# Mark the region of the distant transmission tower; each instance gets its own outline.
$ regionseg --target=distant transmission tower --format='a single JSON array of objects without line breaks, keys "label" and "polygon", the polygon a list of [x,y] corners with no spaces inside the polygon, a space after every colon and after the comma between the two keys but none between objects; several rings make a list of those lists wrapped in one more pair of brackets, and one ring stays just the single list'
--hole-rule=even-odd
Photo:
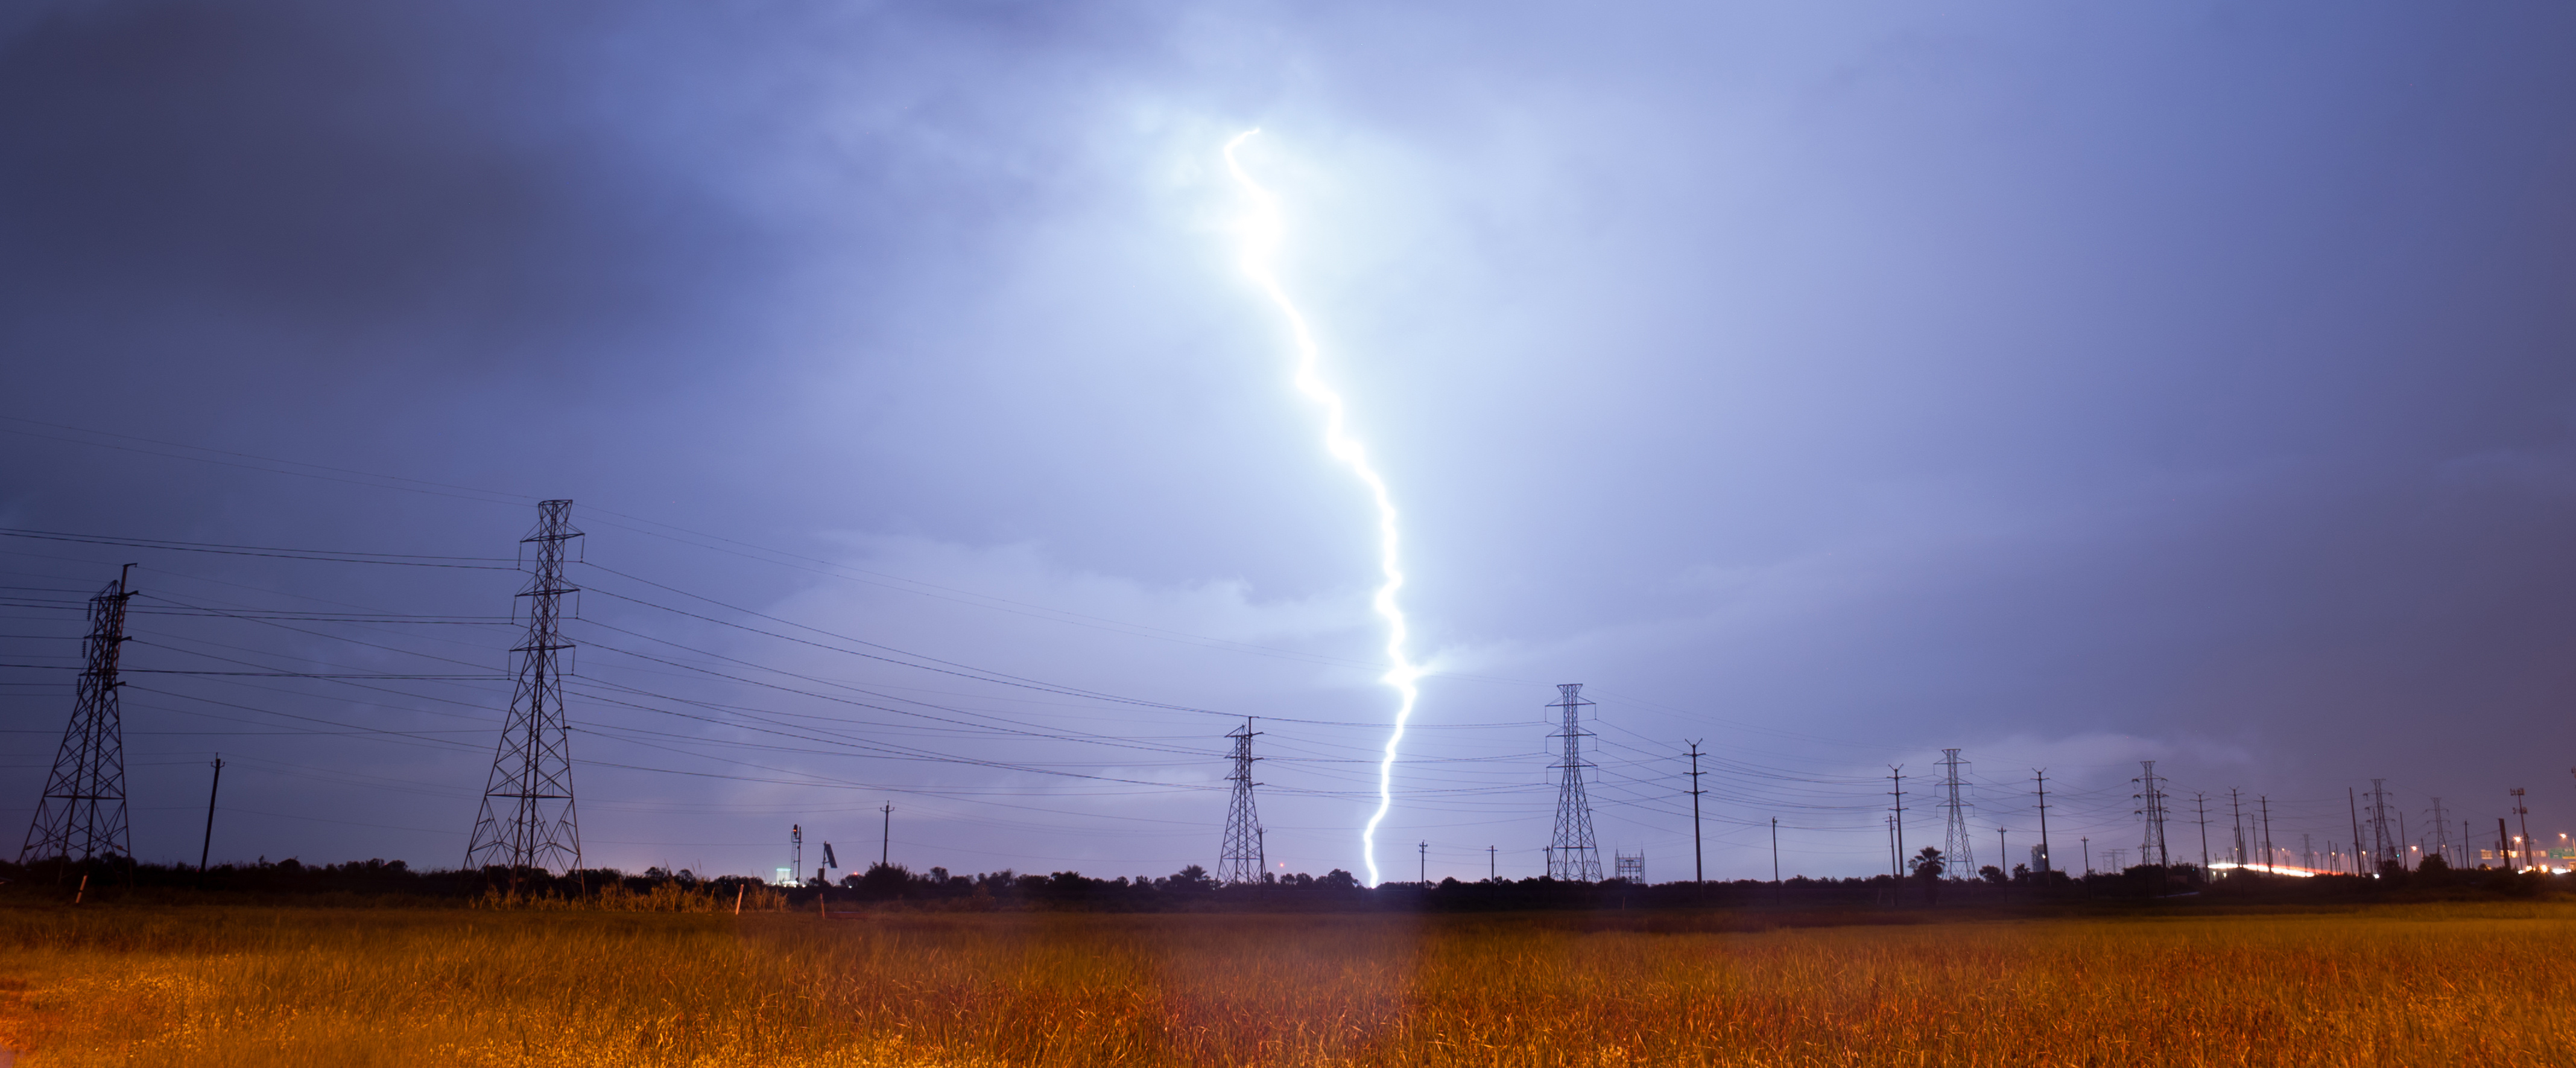
[{"label": "distant transmission tower", "polygon": [[2521,833],[2517,843],[2522,869],[2533,869],[2532,855],[2535,846],[2529,835],[2527,823],[2526,788],[2515,787],[2508,790],[2513,802],[2512,811],[2518,819]]},{"label": "distant transmission tower", "polygon": [[1645,885],[1645,856],[1642,851],[1634,855],[1614,851],[1615,877],[1640,886]]},{"label": "distant transmission tower", "polygon": [[2432,797],[2432,806],[2430,812],[2434,819],[2436,855],[2443,857],[2446,865],[2453,865],[2452,850],[2447,828],[2448,823],[2441,797]]},{"label": "distant transmission tower", "polygon": [[1560,701],[1547,707],[1562,709],[1562,725],[1555,737],[1562,739],[1561,761],[1555,766],[1560,772],[1560,795],[1548,857],[1548,874],[1550,878],[1582,882],[1601,882],[1602,873],[1582,770],[1589,765],[1582,759],[1580,739],[1591,734],[1581,728],[1580,710],[1595,703],[1580,698],[1582,683],[1559,684]]},{"label": "distant transmission tower", "polygon": [[1263,830],[1258,819],[1254,795],[1253,764],[1258,758],[1252,755],[1253,738],[1260,734],[1252,730],[1248,717],[1244,726],[1226,735],[1234,741],[1231,773],[1227,778],[1233,785],[1228,819],[1223,838],[1217,877],[1225,883],[1253,883],[1259,881],[1266,866],[1263,844]]},{"label": "distant transmission tower", "polygon": [[524,643],[512,650],[519,655],[516,685],[465,862],[470,871],[497,864],[512,869],[577,869],[581,859],[564,709],[560,654],[572,646],[558,632],[561,595],[578,591],[564,579],[567,542],[583,534],[569,524],[570,500],[541,501],[539,523],[521,543],[537,545],[534,577],[518,596],[530,599],[530,612]]},{"label": "distant transmission tower", "polygon": [[2389,866],[2398,862],[2397,837],[2390,833],[2384,779],[2373,779],[2373,813],[2370,825],[2372,837],[2372,858],[2370,869],[2374,872],[2384,870]]},{"label": "distant transmission tower", "polygon": [[2167,849],[2165,795],[2158,785],[2163,780],[2154,773],[2154,761],[2146,760],[2142,762],[2142,776],[2135,781],[2142,783],[2142,791],[2135,797],[2144,803],[2138,812],[2144,817],[2144,835],[2139,852],[2139,860],[2142,865],[2168,866],[2170,861]]},{"label": "distant transmission tower", "polygon": [[1962,794],[1960,748],[1943,749],[1945,756],[1941,764],[1945,770],[1945,795],[1944,806],[1947,810],[1947,821],[1942,851],[1945,868],[1955,877],[1973,877],[1976,869],[1973,853],[1973,841],[1965,818]]},{"label": "distant transmission tower", "polygon": [[47,860],[86,861],[113,857],[131,859],[120,715],[118,667],[127,601],[133,596],[128,586],[129,563],[117,579],[89,601],[90,631],[83,643],[85,666],[77,681],[75,706],[19,858],[21,864]]}]

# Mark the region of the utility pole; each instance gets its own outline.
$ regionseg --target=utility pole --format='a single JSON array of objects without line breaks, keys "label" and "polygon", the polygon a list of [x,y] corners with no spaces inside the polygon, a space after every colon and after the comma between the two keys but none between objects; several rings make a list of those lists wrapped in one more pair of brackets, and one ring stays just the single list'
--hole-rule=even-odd
[{"label": "utility pole", "polygon": [[2261,839],[2264,851],[2265,862],[2264,866],[2267,871],[2273,870],[2276,866],[2277,857],[2273,850],[2272,841],[2269,834],[2268,817],[2268,795],[2258,795],[2258,802],[2261,812]]},{"label": "utility pole", "polygon": [[2247,860],[2247,846],[2241,812],[2241,800],[2238,788],[2231,788],[2230,793],[2231,821],[2233,826],[2234,844],[2231,862],[2241,868]]},{"label": "utility pole", "polygon": [[1591,765],[1581,757],[1581,739],[1592,734],[1581,727],[1581,708],[1595,704],[1581,697],[1582,683],[1559,684],[1560,701],[1548,707],[1561,709],[1561,729],[1555,737],[1562,739],[1561,759],[1556,767],[1560,772],[1560,793],[1549,855],[1550,877],[1586,883],[1599,882],[1603,878],[1582,770]]},{"label": "utility pole", "polygon": [[1962,790],[1960,748],[1944,749],[1945,786],[1947,815],[1943,848],[1945,867],[1950,872],[1965,872],[1973,875],[1975,867],[1972,836],[1965,819]]},{"label": "utility pole", "polygon": [[1901,881],[1905,877],[1902,865],[1903,851],[1901,829],[1902,814],[1904,810],[1902,803],[1902,764],[1891,765],[1892,795],[1894,799],[1891,812],[1890,823],[1895,861],[1894,876]]},{"label": "utility pole", "polygon": [[2498,845],[2497,849],[2499,861],[2507,871],[2515,870],[2513,863],[2513,851],[2510,844],[2510,835],[2506,818],[2498,817]]},{"label": "utility pole", "polygon": [[2522,834],[2518,840],[2519,852],[2523,867],[2527,868],[2532,867],[2532,841],[2529,835],[2527,821],[2528,809],[2524,803],[2526,792],[2524,788],[2516,787],[2509,790],[2513,801],[2513,812],[2518,818]]},{"label": "utility pole", "polygon": [[1999,862],[1997,866],[1999,870],[2011,864],[2005,827],[1998,824],[1998,838]]},{"label": "utility pole", "polygon": [[881,853],[880,867],[890,867],[890,827],[891,805],[889,801],[882,806]]},{"label": "utility pole", "polygon": [[2447,816],[2444,810],[2441,797],[2432,797],[2431,814],[2434,820],[2434,847],[2445,862],[2446,867],[2451,864],[2451,852]]},{"label": "utility pole", "polygon": [[2093,872],[2089,857],[2089,836],[2081,836],[2080,843],[2082,850],[2085,874],[2089,877]]},{"label": "utility pole", "polygon": [[2054,870],[2050,854],[2047,827],[2046,812],[2048,807],[2045,801],[2045,769],[2035,769],[2035,777],[2037,781],[2037,803],[2040,831],[2039,866],[2042,871]]},{"label": "utility pole", "polygon": [[2360,828],[2357,812],[2357,802],[2353,788],[2348,786],[2348,808],[2351,814],[2352,824],[2352,851],[2355,855],[2355,875],[2367,874],[2363,869],[2358,857],[2361,850]]},{"label": "utility pole", "polygon": [[2196,792],[2194,796],[2200,832],[2201,869],[2204,878],[2208,877],[2209,861],[2207,834],[2208,823],[2205,794]]},{"label": "utility pole", "polygon": [[1498,881],[1498,870],[1497,847],[1489,845],[1488,849],[1489,857],[1489,881]]},{"label": "utility pole", "polygon": [[1692,811],[1694,842],[1694,883],[1704,889],[1704,864],[1701,833],[1701,797],[1704,792],[1700,786],[1700,777],[1703,773],[1699,769],[1700,741],[1689,741],[1691,766],[1689,774],[1691,782]]},{"label": "utility pole", "polygon": [[1778,819],[1774,817],[1770,819],[1771,827],[1771,839],[1774,874],[1775,891],[1779,888],[1781,882],[1778,841]]},{"label": "utility pole", "polygon": [[568,542],[583,535],[569,523],[570,499],[541,501],[538,524],[520,544],[536,546],[535,570],[529,583],[517,596],[529,599],[529,616],[523,643],[511,651],[520,655],[514,694],[469,844],[464,867],[473,871],[497,864],[509,869],[513,887],[523,869],[579,869],[581,859],[561,670],[564,652],[573,647],[559,632],[562,595],[579,591],[564,578]]},{"label": "utility pole", "polygon": [[1253,740],[1260,732],[1252,730],[1252,720],[1247,716],[1243,726],[1227,735],[1232,741],[1232,769],[1227,779],[1233,786],[1226,826],[1222,838],[1217,878],[1224,883],[1237,884],[1258,882],[1267,865],[1263,849],[1263,836],[1255,802],[1253,765],[1259,759],[1253,755]]},{"label": "utility pole", "polygon": [[801,863],[801,847],[802,841],[801,824],[793,824],[791,828],[791,861],[790,870],[792,885],[803,882]]},{"label": "utility pole", "polygon": [[213,773],[209,796],[209,804],[204,838],[201,845],[200,875],[205,873],[210,852],[211,834],[213,826],[220,781],[220,773],[224,765],[218,753],[211,763]]},{"label": "utility pole", "polygon": [[84,667],[76,682],[76,702],[19,857],[19,864],[58,859],[68,862],[132,857],[122,744],[119,667],[127,603],[133,595],[129,583],[131,563],[120,569],[120,577],[88,601],[89,632],[83,641]]},{"label": "utility pole", "polygon": [[2384,870],[2391,864],[2400,861],[2397,853],[2398,843],[2389,830],[2384,779],[2374,779],[2374,817],[2371,827],[2373,846],[2373,867],[2377,870]]}]

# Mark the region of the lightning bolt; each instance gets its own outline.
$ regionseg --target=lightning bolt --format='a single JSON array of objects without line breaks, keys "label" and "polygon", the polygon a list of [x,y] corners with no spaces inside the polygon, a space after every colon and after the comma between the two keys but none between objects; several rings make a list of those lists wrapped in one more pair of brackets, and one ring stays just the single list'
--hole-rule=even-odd
[{"label": "lightning bolt", "polygon": [[1381,580],[1372,605],[1387,626],[1386,655],[1391,667],[1379,680],[1396,692],[1399,701],[1379,766],[1378,807],[1362,829],[1363,858],[1372,887],[1382,881],[1374,854],[1375,834],[1392,806],[1392,774],[1406,727],[1419,699],[1418,680],[1423,670],[1408,656],[1409,625],[1397,597],[1406,581],[1400,566],[1398,514],[1384,479],[1368,460],[1365,449],[1348,431],[1344,399],[1319,374],[1319,350],[1307,321],[1280,282],[1272,265],[1284,235],[1285,222],[1276,197],[1247,174],[1237,152],[1258,131],[1246,131],[1228,142],[1223,152],[1230,172],[1254,207],[1243,227],[1243,270],[1287,320],[1295,351],[1295,387],[1324,411],[1324,442],[1329,453],[1344,464],[1367,489],[1376,507]]}]

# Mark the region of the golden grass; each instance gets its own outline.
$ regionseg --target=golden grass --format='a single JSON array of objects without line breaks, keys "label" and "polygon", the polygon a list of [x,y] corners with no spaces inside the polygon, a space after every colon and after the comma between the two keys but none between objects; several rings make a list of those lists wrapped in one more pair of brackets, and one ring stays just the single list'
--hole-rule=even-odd
[{"label": "golden grass", "polygon": [[21,1065],[1582,1065],[2256,1065],[2561,1064],[2576,1058],[2576,907],[2546,905],[2397,907],[2342,914],[1958,922],[1921,925],[1647,933],[1616,917],[920,915],[829,922],[810,915],[139,907],[18,909],[0,917],[0,1044],[33,1051]]}]

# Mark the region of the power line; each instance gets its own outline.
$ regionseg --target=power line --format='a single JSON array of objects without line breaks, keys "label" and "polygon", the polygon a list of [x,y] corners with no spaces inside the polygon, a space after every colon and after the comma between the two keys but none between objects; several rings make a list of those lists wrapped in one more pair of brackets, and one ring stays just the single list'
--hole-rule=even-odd
[{"label": "power line", "polygon": [[517,560],[503,558],[364,553],[189,542],[42,531],[17,528],[0,528],[0,536],[37,540],[159,550],[329,562],[491,570],[519,570]]}]

